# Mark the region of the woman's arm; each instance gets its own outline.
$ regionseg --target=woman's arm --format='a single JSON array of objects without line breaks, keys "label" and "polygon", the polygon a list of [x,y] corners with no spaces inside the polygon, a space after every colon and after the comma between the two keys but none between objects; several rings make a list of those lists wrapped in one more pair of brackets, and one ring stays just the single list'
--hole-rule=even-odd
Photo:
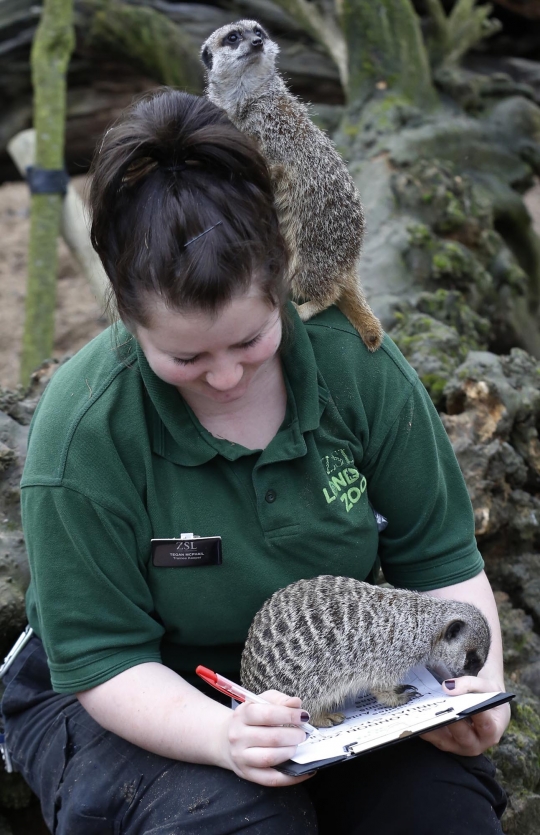
[{"label": "woman's arm", "polygon": [[158,663],[150,662],[132,667],[100,685],[77,694],[80,703],[100,725],[142,748],[172,759],[218,766],[229,769],[245,779],[268,786],[282,786],[295,784],[307,778],[292,778],[277,771],[272,767],[294,756],[297,745],[306,738],[303,729],[286,726],[301,724],[301,700],[273,691],[264,694],[272,705],[245,703],[234,711],[202,694],[170,669]]},{"label": "woman's arm", "polygon": [[[431,596],[446,599],[451,599],[471,603],[479,608],[488,620],[492,636],[492,641],[488,659],[477,677],[466,676],[455,679],[455,687],[451,690],[445,682],[444,688],[448,695],[459,695],[470,692],[494,692],[504,690],[503,658],[500,626],[496,604],[491,587],[485,573],[482,572],[473,578],[458,584],[426,592]],[[467,756],[473,756],[482,753],[488,748],[499,741],[510,720],[510,706],[505,704],[456,723],[426,734],[422,737],[442,750]]]}]

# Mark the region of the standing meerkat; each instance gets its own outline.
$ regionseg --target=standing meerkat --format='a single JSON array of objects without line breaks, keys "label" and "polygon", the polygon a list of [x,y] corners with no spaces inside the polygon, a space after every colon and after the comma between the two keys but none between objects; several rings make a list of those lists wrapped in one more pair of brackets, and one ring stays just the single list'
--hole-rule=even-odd
[{"label": "standing meerkat", "polygon": [[316,727],[329,727],[344,720],[343,714],[333,712],[347,699],[367,690],[383,705],[396,706],[408,702],[417,692],[415,688],[400,682],[414,666],[425,665],[444,670],[444,676],[476,675],[486,662],[491,642],[490,628],[484,615],[472,604],[435,598],[408,590],[383,588],[350,578],[324,575],[307,580],[301,580],[275,592],[256,614],[249,630],[241,660],[241,682],[256,694],[272,688],[299,697]]},{"label": "standing meerkat", "polygon": [[356,328],[369,350],[374,351],[380,346],[383,335],[381,324],[369,307],[359,283],[356,269],[364,233],[364,215],[358,192],[344,162],[327,136],[312,123],[305,105],[290,93],[274,66],[278,48],[257,21],[243,20],[217,29],[202,46],[201,57],[207,71],[209,99],[225,111],[236,127],[256,140],[270,168],[280,226],[290,254],[289,276],[293,298],[299,305],[297,310],[304,321],[335,303]]}]

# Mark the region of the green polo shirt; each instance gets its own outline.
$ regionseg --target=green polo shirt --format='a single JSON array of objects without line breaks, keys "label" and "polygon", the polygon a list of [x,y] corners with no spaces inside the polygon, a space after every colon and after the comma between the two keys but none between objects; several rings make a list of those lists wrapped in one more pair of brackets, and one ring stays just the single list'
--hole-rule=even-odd
[{"label": "green polo shirt", "polygon": [[[242,645],[255,612],[275,590],[299,579],[326,573],[368,579],[378,557],[391,584],[423,591],[464,581],[476,575],[484,566],[475,544],[473,514],[463,479],[440,419],[417,376],[388,337],[377,352],[370,354],[354,329],[337,309],[331,308],[304,325],[290,307],[291,326],[281,353],[288,396],[286,417],[276,436],[262,452],[213,437],[200,423],[175,388],[155,377],[136,341],[121,328],[115,335],[122,348],[114,348],[113,330],[105,331],[58,370],[42,397],[32,425],[27,462],[22,483],[23,520],[32,574],[27,600],[28,620],[45,644],[55,690],[68,693],[90,688],[137,664],[158,660],[185,676],[199,663],[222,672],[238,670]],[[175,538],[186,532],[222,538],[223,564],[192,567],[161,567],[151,564],[151,538]],[[388,527],[379,535],[370,503],[388,519]]]}]

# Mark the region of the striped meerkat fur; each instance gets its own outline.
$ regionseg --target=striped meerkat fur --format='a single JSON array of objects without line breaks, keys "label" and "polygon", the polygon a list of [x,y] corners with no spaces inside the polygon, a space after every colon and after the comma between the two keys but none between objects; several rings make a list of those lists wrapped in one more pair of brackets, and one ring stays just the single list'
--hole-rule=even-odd
[{"label": "striped meerkat fur", "polygon": [[359,194],[343,160],[328,137],[311,121],[307,107],[290,93],[275,66],[278,47],[260,24],[252,20],[243,20],[218,28],[203,44],[200,54],[208,76],[207,97],[225,111],[235,126],[256,141],[269,166],[280,227],[289,251],[289,277],[293,299],[299,303],[298,312],[304,321],[333,304],[337,304],[357,330],[369,350],[375,351],[382,342],[383,333],[380,322],[371,310],[360,286],[357,269],[364,233],[364,214]]},{"label": "striped meerkat fur", "polygon": [[451,676],[476,675],[487,659],[491,639],[489,626],[483,614],[473,605],[456,601],[439,599],[408,590],[383,588],[350,578],[324,575],[307,580],[301,580],[275,592],[256,614],[249,631],[241,661],[241,682],[256,694],[272,688],[300,698],[314,725],[324,727],[339,723],[344,717],[334,711],[348,698],[367,690],[382,704],[393,706],[406,703],[415,693],[415,689],[401,685],[405,675],[416,665],[439,667]]}]

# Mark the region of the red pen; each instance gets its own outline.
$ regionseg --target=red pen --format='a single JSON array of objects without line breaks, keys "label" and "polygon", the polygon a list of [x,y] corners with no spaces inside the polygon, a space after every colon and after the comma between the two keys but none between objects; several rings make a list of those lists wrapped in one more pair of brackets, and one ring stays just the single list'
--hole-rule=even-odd
[{"label": "red pen", "polygon": [[[260,704],[272,704],[260,696],[252,693],[240,685],[233,682],[203,666],[199,665],[196,669],[196,674],[214,688],[238,701],[243,702],[248,700]],[[298,725],[310,735],[320,736],[318,730],[308,722]]]}]

